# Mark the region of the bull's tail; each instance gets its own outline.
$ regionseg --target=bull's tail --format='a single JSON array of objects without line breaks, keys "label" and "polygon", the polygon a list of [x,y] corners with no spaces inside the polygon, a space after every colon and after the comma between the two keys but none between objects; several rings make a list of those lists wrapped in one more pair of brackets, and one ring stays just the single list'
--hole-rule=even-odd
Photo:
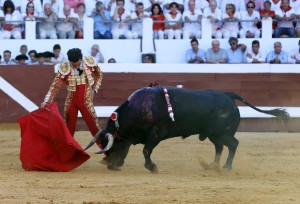
[{"label": "bull's tail", "polygon": [[229,97],[234,100],[236,99],[240,101],[253,109],[259,112],[275,116],[276,117],[280,118],[284,121],[285,125],[288,121],[290,117],[289,113],[284,109],[279,108],[270,110],[262,110],[254,106],[244,99],[244,98],[237,94],[233,92],[225,92],[225,94]]}]

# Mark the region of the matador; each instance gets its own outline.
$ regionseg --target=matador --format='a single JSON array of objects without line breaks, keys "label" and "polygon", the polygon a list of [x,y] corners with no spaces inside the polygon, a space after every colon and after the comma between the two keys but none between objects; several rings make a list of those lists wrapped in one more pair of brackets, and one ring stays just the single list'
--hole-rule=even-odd
[{"label": "matador", "polygon": [[58,65],[59,66],[58,71],[50,88],[45,98],[43,103],[41,104],[41,108],[45,108],[45,104],[54,102],[55,97],[64,82],[66,84],[68,92],[64,107],[64,115],[65,121],[70,132],[73,137],[75,133],[78,111],[81,113],[83,118],[87,125],[89,130],[93,136],[100,130],[97,117],[92,100],[94,93],[97,93],[101,85],[102,79],[102,72],[97,64],[95,60],[92,56],[87,56],[83,57],[80,49],[76,48],[68,50],[68,60]]}]

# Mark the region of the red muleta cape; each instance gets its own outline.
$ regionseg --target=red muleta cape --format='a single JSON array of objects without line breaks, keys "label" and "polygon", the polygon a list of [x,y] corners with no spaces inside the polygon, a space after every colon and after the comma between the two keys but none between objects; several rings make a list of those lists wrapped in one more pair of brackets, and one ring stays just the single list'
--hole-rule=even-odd
[{"label": "red muleta cape", "polygon": [[58,172],[70,171],[81,165],[83,163],[90,158],[90,157],[75,140],[71,135],[65,123],[58,110],[57,103],[53,103],[46,106],[50,110],[40,109],[32,112],[18,120],[21,130],[20,160],[21,160],[23,169],[29,171],[60,171]]}]

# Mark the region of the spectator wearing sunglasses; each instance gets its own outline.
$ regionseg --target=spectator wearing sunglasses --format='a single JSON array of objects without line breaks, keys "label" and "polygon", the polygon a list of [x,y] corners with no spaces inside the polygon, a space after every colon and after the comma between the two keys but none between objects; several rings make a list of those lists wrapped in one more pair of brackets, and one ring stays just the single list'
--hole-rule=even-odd
[{"label": "spectator wearing sunglasses", "polygon": [[251,1],[247,3],[247,11],[241,13],[241,24],[242,28],[239,33],[241,38],[254,38],[252,37],[259,38],[260,36],[260,31],[257,26],[260,20],[260,15],[257,10],[256,12],[254,9],[255,7],[255,4]]},{"label": "spectator wearing sunglasses", "polygon": [[228,43],[229,41],[230,47],[231,48],[227,50],[227,55],[228,63],[243,63],[244,61],[244,55],[247,48],[247,46],[243,44],[238,44],[238,39],[234,37],[230,37]]}]

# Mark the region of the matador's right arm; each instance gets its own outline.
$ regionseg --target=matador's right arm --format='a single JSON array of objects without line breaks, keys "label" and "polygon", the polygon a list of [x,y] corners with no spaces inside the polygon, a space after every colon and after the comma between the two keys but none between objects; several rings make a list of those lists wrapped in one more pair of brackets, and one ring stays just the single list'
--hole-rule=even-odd
[{"label": "matador's right arm", "polygon": [[62,85],[64,80],[64,76],[59,72],[58,72],[55,77],[52,84],[51,85],[49,90],[45,97],[44,102],[45,103],[52,103],[54,100]]}]

